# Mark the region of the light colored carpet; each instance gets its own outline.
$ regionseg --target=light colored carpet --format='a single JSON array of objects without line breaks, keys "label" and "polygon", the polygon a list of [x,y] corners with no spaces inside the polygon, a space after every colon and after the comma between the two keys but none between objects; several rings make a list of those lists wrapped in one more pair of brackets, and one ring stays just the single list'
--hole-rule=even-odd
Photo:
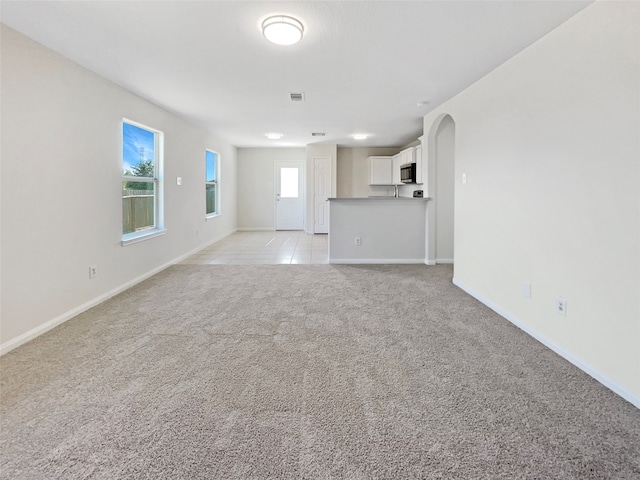
[{"label": "light colored carpet", "polygon": [[206,266],[176,265],[1,358],[1,479],[158,478],[184,479],[357,478],[600,478],[631,479],[640,477],[640,411],[452,285],[450,266]]}]

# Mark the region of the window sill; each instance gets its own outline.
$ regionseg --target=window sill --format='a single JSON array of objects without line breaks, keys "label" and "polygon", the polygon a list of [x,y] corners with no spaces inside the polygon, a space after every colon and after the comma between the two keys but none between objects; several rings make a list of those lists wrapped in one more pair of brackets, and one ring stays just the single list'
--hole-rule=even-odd
[{"label": "window sill", "polygon": [[207,221],[214,218],[221,216],[221,214],[219,213],[212,213],[214,214],[210,214],[206,215],[205,220],[206,221]]},{"label": "window sill", "polygon": [[122,246],[126,246],[148,240],[149,239],[163,235],[168,231],[165,229],[153,229],[151,230],[129,234],[123,237],[121,243]]}]

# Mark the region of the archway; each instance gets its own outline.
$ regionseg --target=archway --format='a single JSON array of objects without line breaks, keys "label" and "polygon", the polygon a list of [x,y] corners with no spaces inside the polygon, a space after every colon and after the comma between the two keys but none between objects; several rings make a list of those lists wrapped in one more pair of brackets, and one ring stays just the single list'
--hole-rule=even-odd
[{"label": "archway", "polygon": [[436,118],[429,131],[428,140],[428,194],[431,198],[428,208],[427,229],[427,264],[454,263],[454,223],[455,175],[455,122],[449,114],[442,114]]}]

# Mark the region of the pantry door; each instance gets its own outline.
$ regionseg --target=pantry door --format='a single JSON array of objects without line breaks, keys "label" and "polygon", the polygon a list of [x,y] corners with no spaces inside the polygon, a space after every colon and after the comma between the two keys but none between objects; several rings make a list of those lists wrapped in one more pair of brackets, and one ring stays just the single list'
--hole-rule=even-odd
[{"label": "pantry door", "polygon": [[303,178],[304,162],[300,161],[276,161],[276,230],[303,230],[304,226],[304,187]]},{"label": "pantry door", "polygon": [[327,234],[329,226],[329,204],[327,199],[330,195],[331,189],[331,158],[327,157],[314,158],[314,195],[313,199],[314,203],[314,233],[320,233]]}]

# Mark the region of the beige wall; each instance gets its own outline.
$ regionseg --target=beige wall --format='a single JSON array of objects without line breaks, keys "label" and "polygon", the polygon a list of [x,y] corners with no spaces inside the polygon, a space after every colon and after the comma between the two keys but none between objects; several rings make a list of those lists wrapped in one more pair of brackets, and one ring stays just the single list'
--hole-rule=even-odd
[{"label": "beige wall", "polygon": [[[235,231],[237,218],[236,199],[236,148],[100,77],[2,25],[1,61],[2,131],[1,157],[2,295],[0,328],[2,351],[6,351],[187,254]],[[165,216],[166,235],[124,247],[120,243],[122,230],[121,169],[121,122],[124,117],[164,132]],[[217,150],[221,157],[221,216],[205,221],[205,149]],[[90,281],[88,271],[90,265],[98,265],[98,276]],[[177,176],[182,176],[183,186],[176,186]]]},{"label": "beige wall", "polygon": [[[633,2],[596,2],[424,118],[425,133],[430,131],[433,121],[446,112],[455,120],[455,281],[640,407],[640,156],[639,136],[640,128],[640,4]],[[554,297],[562,296],[568,301],[566,318],[554,312]],[[521,292],[524,283],[532,284],[532,299],[524,298]],[[461,173],[467,173],[467,185],[461,184]]]},{"label": "beige wall", "polygon": [[305,148],[238,148],[238,228],[246,230],[275,230],[275,161],[305,161]]},{"label": "beige wall", "polygon": [[367,197],[371,195],[387,195],[393,193],[393,187],[379,186],[369,186],[369,173],[368,156],[383,156],[394,155],[401,150],[397,147],[384,148],[380,147],[362,148],[339,147],[337,150],[337,196],[346,198],[351,197]]}]

